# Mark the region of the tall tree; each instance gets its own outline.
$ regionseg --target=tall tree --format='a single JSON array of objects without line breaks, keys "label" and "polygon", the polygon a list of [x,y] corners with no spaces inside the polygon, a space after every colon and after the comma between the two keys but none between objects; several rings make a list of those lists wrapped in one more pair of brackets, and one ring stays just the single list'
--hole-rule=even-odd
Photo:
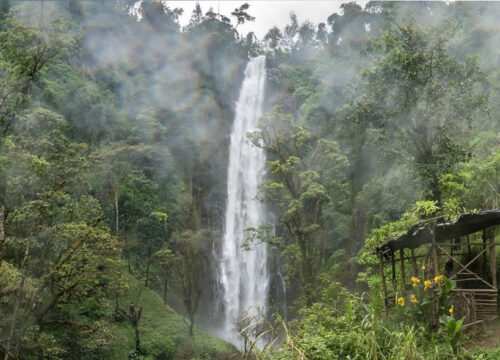
[{"label": "tall tree", "polygon": [[337,143],[324,139],[319,139],[306,129],[298,125],[290,114],[282,113],[279,108],[275,108],[272,113],[264,118],[256,132],[250,134],[251,141],[256,145],[266,150],[270,157],[267,166],[270,176],[262,185],[266,200],[270,201],[274,210],[280,217],[280,221],[284,225],[282,250],[288,261],[288,269],[292,276],[298,276],[307,302],[310,305],[317,297],[318,275],[325,259],[326,240],[324,230],[323,213],[325,205],[334,200],[330,195],[334,189],[339,187],[343,179],[342,171],[346,164],[346,158],[341,154]]},{"label": "tall tree", "polygon": [[76,307],[85,306],[85,301],[103,296],[109,283],[113,283],[117,264],[114,260],[119,251],[115,240],[106,229],[98,225],[102,218],[99,205],[88,193],[88,189],[82,173],[87,169],[85,158],[86,146],[71,142],[67,136],[67,124],[60,115],[42,108],[36,108],[18,117],[15,126],[16,132],[11,137],[8,156],[11,162],[7,182],[9,189],[17,189],[8,192],[9,203],[17,204],[9,209],[6,231],[10,240],[7,249],[9,256],[0,268],[2,275],[9,269],[7,262],[20,265],[17,271],[15,291],[8,294],[9,301],[1,303],[3,313],[10,314],[2,325],[0,340],[5,350],[4,359],[15,358],[21,352],[32,353],[30,349],[24,349],[26,332],[34,323],[40,333],[57,326],[62,331],[66,326],[73,327],[72,323],[65,325],[63,319],[67,313]]},{"label": "tall tree", "polygon": [[13,129],[13,124],[17,111],[19,111],[23,99],[22,90],[24,83],[21,76],[16,72],[14,67],[7,62],[3,60],[1,51],[0,54],[0,130],[1,134],[0,139],[0,267],[3,259],[3,249],[5,238],[5,219],[7,188],[7,170],[10,161],[6,147],[6,142],[9,138],[9,135]]},{"label": "tall tree", "polygon": [[271,50],[275,50],[278,49],[281,43],[283,36],[279,28],[275,26],[274,26],[267,32],[264,38],[264,40],[268,45]]},{"label": "tall tree", "polygon": [[232,13],[231,11],[231,16],[235,17],[237,21],[237,23],[236,27],[245,23],[246,22],[255,20],[255,17],[252,16],[248,14],[247,10],[248,10],[250,6],[248,3],[245,3],[238,8],[236,8]]},{"label": "tall tree", "polygon": [[144,249],[146,263],[145,280],[145,287],[149,286],[150,270],[152,259],[157,250],[159,250],[166,239],[166,228],[168,216],[166,212],[152,212],[149,216],[142,218],[137,221],[138,233],[139,240],[141,241],[141,248]]},{"label": "tall tree", "polygon": [[201,230],[195,231],[187,230],[173,235],[172,244],[173,250],[176,255],[178,260],[178,264],[175,269],[181,284],[183,295],[183,300],[190,322],[189,335],[193,336],[193,331],[196,312],[197,312],[202,291],[203,277],[205,276],[201,273],[205,267],[204,265],[209,256],[211,247],[216,238],[216,233],[208,230]]},{"label": "tall tree", "polygon": [[171,9],[167,4],[163,2],[159,2],[143,1],[141,4],[141,14],[146,22],[154,28],[154,29],[159,30],[163,29],[169,31],[178,31],[180,28],[178,21],[183,12],[183,8],[177,8]]},{"label": "tall tree", "polygon": [[286,25],[283,33],[286,44],[287,49],[293,49],[295,42],[295,38],[297,34],[299,29],[299,25],[297,16],[294,12],[290,12],[289,16],[290,20],[289,24]]},{"label": "tall tree", "polygon": [[466,158],[468,153],[463,140],[474,120],[480,112],[485,110],[485,94],[480,90],[484,85],[484,77],[475,58],[460,59],[452,56],[447,52],[447,44],[452,34],[449,29],[433,28],[426,30],[413,23],[387,32],[377,47],[378,57],[375,67],[364,72],[362,76],[364,81],[363,96],[358,105],[362,120],[385,130],[386,134],[391,134],[391,138],[386,138],[386,145],[395,149],[400,160],[409,162],[427,190],[426,198],[441,202],[439,179],[441,175],[451,170],[456,163]]},{"label": "tall tree", "polygon": [[187,26],[187,29],[190,30],[194,29],[196,26],[200,25],[203,20],[203,15],[201,7],[199,3],[200,2],[197,2],[194,9],[193,9],[189,23]]},{"label": "tall tree", "polygon": [[154,255],[155,258],[158,263],[160,268],[160,272],[159,276],[163,284],[163,299],[165,304],[167,304],[167,295],[171,278],[171,276],[173,269],[176,264],[176,258],[172,250],[165,246],[163,248],[157,251]]}]

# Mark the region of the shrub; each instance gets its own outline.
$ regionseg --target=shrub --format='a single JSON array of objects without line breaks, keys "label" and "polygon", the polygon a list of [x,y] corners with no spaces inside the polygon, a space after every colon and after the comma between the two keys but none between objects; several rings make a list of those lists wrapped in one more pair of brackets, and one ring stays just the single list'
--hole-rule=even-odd
[{"label": "shrub", "polygon": [[153,333],[147,340],[143,340],[141,344],[141,349],[145,355],[151,356],[153,358],[157,360],[168,360],[172,359],[176,350],[176,345],[172,338],[159,333]]}]

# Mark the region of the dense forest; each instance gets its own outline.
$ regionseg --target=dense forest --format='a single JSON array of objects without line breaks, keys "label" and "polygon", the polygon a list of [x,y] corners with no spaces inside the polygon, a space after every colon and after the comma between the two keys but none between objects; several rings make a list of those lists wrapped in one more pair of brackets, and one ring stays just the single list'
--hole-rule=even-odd
[{"label": "dense forest", "polygon": [[[184,9],[171,7],[168,2],[126,0],[21,2],[0,0],[0,359],[315,359],[500,359],[500,326],[484,326],[474,333],[461,328],[463,319],[455,318],[448,296],[456,282],[426,273],[425,249],[416,250],[412,279],[414,294],[398,294],[388,309],[375,250],[389,239],[404,234],[413,223],[439,217],[452,220],[463,214],[500,207],[500,2],[369,2],[363,7],[351,1],[317,25],[292,12],[285,28],[271,27],[261,40],[253,33],[240,33],[238,26],[255,20],[251,4],[242,3],[228,16],[196,6],[186,26],[179,23]],[[264,109],[257,128],[247,134],[247,143],[266,153],[266,176],[257,189],[272,221],[247,229],[242,254],[263,243],[268,247],[269,289],[267,311],[238,321],[240,345],[221,340],[216,329],[224,311],[218,272],[225,226],[230,138],[238,97],[250,57],[265,56],[266,78]],[[432,323],[424,300],[433,291],[443,300],[439,325]],[[468,257],[478,254],[479,248],[469,249]],[[497,278],[478,265],[484,276]],[[390,266],[381,272],[391,278]]]}]

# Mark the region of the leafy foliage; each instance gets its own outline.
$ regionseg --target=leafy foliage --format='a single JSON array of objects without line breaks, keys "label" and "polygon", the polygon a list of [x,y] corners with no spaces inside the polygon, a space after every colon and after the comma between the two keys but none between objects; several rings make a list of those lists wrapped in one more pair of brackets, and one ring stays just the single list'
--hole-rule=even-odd
[{"label": "leafy foliage", "polygon": [[[242,4],[228,16],[196,6],[186,27],[179,24],[183,9],[169,7],[168,1],[118,2],[0,2],[0,313],[0,356],[5,359],[222,359],[235,354],[233,348],[193,327],[199,316],[215,309],[209,291],[217,287],[213,255],[218,249],[225,203],[228,138],[235,101],[248,55],[267,54],[266,114],[248,140],[267,151],[267,173],[259,195],[273,215],[274,225],[248,229],[246,247],[263,240],[270,244],[274,277],[270,296],[282,313],[269,319],[270,346],[247,356],[281,359],[389,359],[496,358],[496,351],[464,350],[463,321],[450,317],[449,293],[453,284],[444,278],[438,289],[443,330],[431,334],[426,323],[430,297],[426,282],[434,279],[422,278],[403,301],[402,314],[383,314],[374,248],[420,220],[499,207],[499,138],[498,4],[490,3],[369,2],[364,8],[354,3],[343,4],[339,13],[325,15],[325,22],[315,25],[292,13],[285,27],[272,27],[261,41],[253,33],[241,34],[239,25],[254,21],[249,4]],[[190,324],[167,305],[188,316]]]}]

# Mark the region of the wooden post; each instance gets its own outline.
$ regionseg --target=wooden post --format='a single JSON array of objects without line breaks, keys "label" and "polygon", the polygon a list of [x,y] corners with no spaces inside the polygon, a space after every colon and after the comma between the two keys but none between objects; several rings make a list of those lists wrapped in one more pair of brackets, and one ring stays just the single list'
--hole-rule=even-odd
[{"label": "wooden post", "polygon": [[495,233],[494,228],[491,228],[489,234],[490,256],[490,267],[492,279],[492,285],[496,288],[494,289],[498,289],[497,279],[496,264],[496,252],[495,237]]},{"label": "wooden post", "polygon": [[439,274],[439,265],[437,253],[437,247],[435,239],[435,235],[433,231],[432,238],[432,255],[431,260],[432,258],[434,276],[438,276]]},{"label": "wooden post", "polygon": [[406,280],[404,262],[404,249],[400,249],[400,261],[401,279],[402,291],[403,297],[405,294],[405,290]]},{"label": "wooden post", "polygon": [[386,283],[384,268],[384,264],[383,255],[382,253],[379,253],[380,265],[380,269],[382,281],[384,297],[384,303],[386,310],[387,308],[387,299],[388,297]]},{"label": "wooden post", "polygon": [[469,258],[471,255],[471,251],[470,238],[468,234],[467,236],[467,240],[468,254]]},{"label": "wooden post", "polygon": [[418,277],[418,272],[417,263],[414,251],[413,249],[410,250],[411,256],[411,260],[412,276],[417,277]]},{"label": "wooden post", "polygon": [[[437,248],[435,236],[435,227],[432,227],[431,232],[432,242],[431,257],[433,265],[433,270],[434,276],[439,276],[439,268],[438,270],[439,264],[437,254]],[[437,289],[433,287],[432,294],[432,314],[431,323],[433,328],[437,328],[439,319],[438,320],[439,306]]]},{"label": "wooden post", "polygon": [[397,285],[396,274],[395,259],[395,255],[394,251],[391,251],[391,257],[392,275],[393,289],[394,291],[395,303],[397,303]]},{"label": "wooden post", "polygon": [[[484,251],[483,256],[483,276],[486,276],[487,262],[487,256],[486,251]],[[485,229],[484,227],[482,236],[483,244],[483,250],[486,250],[487,246],[486,241],[487,243],[486,236],[486,227]]]}]

